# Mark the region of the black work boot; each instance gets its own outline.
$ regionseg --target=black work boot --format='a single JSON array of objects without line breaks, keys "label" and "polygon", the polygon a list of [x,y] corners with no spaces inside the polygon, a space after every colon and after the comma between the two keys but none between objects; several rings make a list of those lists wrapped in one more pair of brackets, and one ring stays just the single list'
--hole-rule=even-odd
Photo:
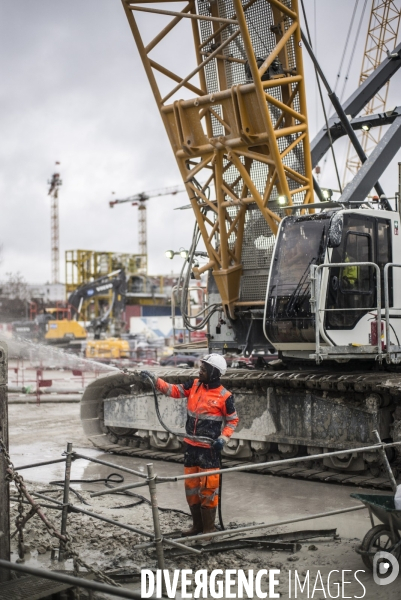
[{"label": "black work boot", "polygon": [[[202,507],[201,512],[203,527],[203,534],[211,533],[216,531],[215,522],[216,512],[216,508],[208,508]],[[203,538],[202,543],[208,543],[213,541],[215,539],[212,537],[208,538]]]},{"label": "black work boot", "polygon": [[188,530],[182,531],[181,535],[185,537],[200,534],[203,530],[203,526],[201,512],[201,504],[196,504],[189,507],[192,515],[193,523],[192,527]]}]

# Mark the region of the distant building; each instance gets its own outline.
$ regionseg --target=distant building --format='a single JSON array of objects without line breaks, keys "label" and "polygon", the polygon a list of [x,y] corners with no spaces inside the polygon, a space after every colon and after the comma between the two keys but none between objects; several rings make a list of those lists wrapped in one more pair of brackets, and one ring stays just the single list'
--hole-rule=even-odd
[{"label": "distant building", "polygon": [[54,303],[59,301],[64,302],[66,298],[65,284],[61,283],[48,283],[44,284],[28,284],[28,288],[30,295],[31,299],[36,301],[40,300],[46,305]]}]

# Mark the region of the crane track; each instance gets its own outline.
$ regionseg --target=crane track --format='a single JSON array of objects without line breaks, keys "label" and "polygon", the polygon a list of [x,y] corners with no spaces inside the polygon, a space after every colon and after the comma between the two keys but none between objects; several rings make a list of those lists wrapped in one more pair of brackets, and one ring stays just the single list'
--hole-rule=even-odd
[{"label": "crane track", "polygon": [[[261,469],[256,468],[256,464],[243,461],[237,461],[224,458],[222,461],[222,469],[237,466],[242,466],[249,465],[243,472],[280,476],[313,481],[332,482],[362,487],[391,490],[391,486],[387,478],[381,477],[375,478],[370,475],[356,475],[332,472],[322,469],[310,469],[288,465],[269,467],[267,466]],[[165,461],[184,464],[184,455],[181,453],[171,453],[148,449],[137,449],[127,446],[121,446],[117,444],[111,444],[100,449],[111,453],[146,459]]]},{"label": "crane track", "polygon": [[[320,390],[329,396],[333,393],[345,397],[349,400],[375,395],[386,404],[391,403],[393,413],[397,418],[394,429],[397,433],[397,441],[401,440],[401,374],[387,371],[339,372],[317,370],[289,371],[250,371],[239,369],[228,371],[221,383],[235,393],[245,389],[257,392],[268,388],[292,390]],[[256,468],[257,463],[223,456],[222,464],[225,468],[242,465],[247,465],[246,472],[281,476],[313,481],[320,481],[380,489],[392,489],[387,477],[376,477],[369,473],[344,472],[332,471],[318,464],[302,463],[302,456],[299,464]],[[84,423],[88,414],[87,409],[92,407],[92,422],[94,401],[99,405],[99,395],[103,399],[110,395],[110,391],[122,387],[140,395],[144,391],[149,392],[149,386],[140,380],[137,372],[128,372],[115,375],[101,377],[88,387],[93,393],[85,393],[82,400],[81,415]],[[179,463],[183,463],[184,457],[181,451],[161,450],[150,448],[133,447],[124,442],[128,440],[123,434],[120,439],[110,440],[103,426],[102,433],[94,438],[85,429],[89,438],[96,447],[107,452],[141,458]],[[195,369],[159,368],[152,369],[162,378],[172,383],[180,383],[191,377],[197,377],[198,373]],[[399,455],[395,466],[399,467],[401,458]]]}]

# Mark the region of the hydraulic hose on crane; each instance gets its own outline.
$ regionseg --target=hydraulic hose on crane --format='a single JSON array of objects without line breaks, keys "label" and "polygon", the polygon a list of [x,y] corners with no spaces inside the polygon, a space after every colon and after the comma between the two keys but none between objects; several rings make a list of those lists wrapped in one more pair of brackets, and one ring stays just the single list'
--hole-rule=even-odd
[{"label": "hydraulic hose on crane", "polygon": [[[184,434],[171,430],[164,422],[161,415],[155,385],[152,377],[146,373],[142,373],[142,376],[146,377],[150,383],[153,391],[155,409],[158,420],[163,429],[174,436],[183,438]],[[218,501],[218,512],[219,522],[221,530],[225,530],[222,514],[222,488],[223,482],[222,473],[220,473],[219,480],[219,487],[220,489]],[[215,440],[204,436],[197,436],[197,439],[209,444],[211,448]],[[220,469],[222,469],[221,453],[219,459]],[[192,439],[190,435],[185,434],[186,438]]]}]

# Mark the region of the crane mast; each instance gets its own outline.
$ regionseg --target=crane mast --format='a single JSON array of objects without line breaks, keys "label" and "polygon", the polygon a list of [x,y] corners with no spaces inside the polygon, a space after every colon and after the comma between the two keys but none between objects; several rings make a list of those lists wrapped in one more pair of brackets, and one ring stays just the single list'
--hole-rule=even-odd
[{"label": "crane mast", "polygon": [[[145,7],[131,0],[121,0],[190,199],[210,262],[194,271],[197,277],[211,268],[226,313],[234,319],[237,306],[255,306],[263,301],[275,236],[286,206],[313,203],[313,183],[307,120],[300,23],[297,0],[221,0],[206,2],[192,0],[178,3],[180,10],[172,10],[169,1],[147,1]],[[173,50],[184,40],[183,26],[187,27],[193,40],[192,65],[190,48],[178,63]],[[258,250],[263,250],[263,264],[256,265]],[[184,64],[187,72],[181,73]]]},{"label": "crane mast", "polygon": [[52,272],[51,281],[53,283],[59,283],[60,279],[59,250],[59,205],[58,194],[59,188],[62,184],[59,173],[54,173],[48,182],[50,187],[48,193],[51,199],[51,274]]},{"label": "crane mast", "polygon": [[129,202],[134,206],[138,206],[138,238],[139,254],[143,256],[146,262],[146,271],[147,269],[147,214],[146,201],[152,198],[161,196],[174,195],[186,191],[185,187],[181,186],[175,186],[166,188],[149,192],[143,192],[126,198],[109,201],[109,205],[112,209],[117,204]]},{"label": "crane mast", "polygon": [[[381,63],[389,52],[393,50],[397,42],[401,16],[401,10],[394,0],[373,0],[372,5],[359,82],[360,86]],[[371,115],[385,112],[390,82],[389,79],[384,85],[373,97],[360,115]],[[382,127],[371,128],[367,125],[359,134],[362,147],[366,155],[369,155],[381,139]],[[352,145],[349,142],[345,167],[344,180],[344,185],[355,176],[362,164]]]}]

